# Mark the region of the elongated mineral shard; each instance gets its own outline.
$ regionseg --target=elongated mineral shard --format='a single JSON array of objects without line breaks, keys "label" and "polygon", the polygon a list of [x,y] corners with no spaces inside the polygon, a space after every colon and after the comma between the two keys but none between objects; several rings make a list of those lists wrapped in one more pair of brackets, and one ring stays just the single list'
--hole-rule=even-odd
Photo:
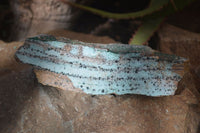
[{"label": "elongated mineral shard", "polygon": [[[17,50],[16,56],[21,62],[33,65],[34,66],[41,71],[48,71],[57,75],[61,75],[61,79],[59,79],[59,84],[65,83],[64,87],[66,90],[73,87],[71,90],[84,92],[88,94],[96,95],[109,94],[115,94],[119,95],[128,94],[137,94],[151,96],[161,96],[174,95],[177,88],[177,85],[184,73],[184,64],[187,59],[178,56],[161,53],[154,50],[147,46],[118,44],[99,44],[87,43],[61,38],[57,38],[47,35],[41,35],[26,39],[24,45]],[[62,76],[68,77],[63,79]]]}]

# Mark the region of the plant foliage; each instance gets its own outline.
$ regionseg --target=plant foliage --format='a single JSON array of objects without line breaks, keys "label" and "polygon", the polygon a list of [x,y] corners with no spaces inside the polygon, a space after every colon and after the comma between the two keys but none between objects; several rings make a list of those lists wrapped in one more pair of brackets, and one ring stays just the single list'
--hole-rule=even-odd
[{"label": "plant foliage", "polygon": [[142,45],[146,44],[149,39],[158,28],[167,16],[173,13],[182,9],[186,6],[188,5],[195,0],[150,0],[149,6],[147,8],[140,11],[127,13],[115,13],[109,12],[102,10],[83,5],[68,1],[69,0],[59,0],[74,7],[80,8],[81,9],[101,16],[104,17],[115,19],[132,19],[141,18],[142,20],[142,24],[134,34],[132,38],[130,39],[129,44],[133,44]]}]

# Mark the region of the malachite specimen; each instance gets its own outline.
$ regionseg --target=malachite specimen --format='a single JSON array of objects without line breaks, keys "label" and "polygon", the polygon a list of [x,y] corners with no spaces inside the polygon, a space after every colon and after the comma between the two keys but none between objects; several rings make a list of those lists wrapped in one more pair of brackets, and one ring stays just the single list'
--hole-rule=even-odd
[{"label": "malachite specimen", "polygon": [[55,73],[67,76],[74,87],[88,94],[96,95],[109,94],[115,94],[119,95],[128,94],[138,94],[150,96],[161,96],[174,95],[177,88],[177,85],[181,78],[184,72],[184,63],[187,59],[173,55],[164,54],[156,51],[147,46],[118,44],[97,44],[74,41],[64,38],[57,38],[47,35],[41,35],[26,39],[25,44],[16,51],[16,56],[21,62],[33,65],[42,70],[48,70]]}]

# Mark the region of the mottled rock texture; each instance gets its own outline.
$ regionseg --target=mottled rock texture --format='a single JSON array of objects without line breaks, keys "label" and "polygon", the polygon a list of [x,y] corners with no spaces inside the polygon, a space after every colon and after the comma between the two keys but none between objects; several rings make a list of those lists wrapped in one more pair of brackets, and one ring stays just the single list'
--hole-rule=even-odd
[{"label": "mottled rock texture", "polygon": [[46,34],[52,35],[56,37],[63,37],[68,38],[72,40],[77,40],[90,43],[100,43],[104,44],[111,43],[117,43],[116,41],[107,36],[93,36],[95,35],[81,33],[77,34],[77,32],[70,31],[68,30],[58,29],[56,30],[52,30],[48,32],[46,32]]},{"label": "mottled rock texture", "polygon": [[200,34],[198,33],[191,32],[168,24],[164,24],[160,29],[158,32],[159,42],[158,41],[159,46],[158,46],[160,51],[171,54],[174,53],[177,55],[184,57],[189,58],[191,64],[195,66],[196,66],[200,65],[200,43]]},{"label": "mottled rock texture", "polygon": [[[19,0],[10,0],[10,3],[14,18],[14,24],[12,24],[10,39],[11,40],[19,40],[23,39],[28,36],[36,35],[36,34],[49,31],[55,29],[61,29],[68,28],[71,22],[72,16],[74,15],[75,16],[77,12],[67,5],[62,3],[57,0],[25,0],[27,1]],[[73,15],[72,14],[73,11]]]},{"label": "mottled rock texture", "polygon": [[[44,132],[53,133],[57,132],[62,133],[111,133],[115,132],[124,133],[200,133],[199,124],[200,126],[200,113],[198,92],[193,92],[199,87],[197,84],[197,77],[196,79],[192,72],[185,75],[179,84],[179,88],[181,88],[179,95],[172,96],[168,97],[156,98],[134,95],[112,96],[114,95],[94,96],[68,91],[62,90],[47,86],[43,86],[37,82],[31,67],[27,67],[14,71],[7,71],[4,75],[0,75],[0,107],[1,105],[0,114],[0,132],[5,133],[14,133],[18,132],[29,133],[40,133]],[[10,51],[4,47],[4,50],[8,50],[7,54],[14,55],[14,51]],[[1,58],[8,56],[1,53]],[[0,67],[1,71],[5,67]],[[6,44],[9,48],[10,44]],[[11,60],[14,60],[11,55]],[[0,59],[0,66],[2,63]]]},{"label": "mottled rock texture", "polygon": [[[3,107],[0,112],[1,116],[1,132],[7,133],[24,132],[30,133],[45,132],[53,133],[57,132],[64,133],[64,132],[81,133],[95,132],[100,133],[109,133],[118,132],[122,133],[133,132],[137,132],[144,133],[148,132],[152,133],[156,132],[161,133],[167,133],[174,132],[179,133],[188,132],[197,133],[197,129],[199,122],[199,109],[197,105],[198,102],[188,89],[193,86],[187,86],[185,92],[178,96],[155,98],[132,95],[127,95],[114,97],[113,95],[97,96],[93,97],[89,95],[79,93],[75,93],[71,91],[63,91],[51,87],[38,85],[36,81],[34,84],[34,78],[31,69],[27,69],[18,73],[5,76],[0,80],[1,86],[1,106]],[[9,82],[12,86],[6,85],[2,85]]]}]

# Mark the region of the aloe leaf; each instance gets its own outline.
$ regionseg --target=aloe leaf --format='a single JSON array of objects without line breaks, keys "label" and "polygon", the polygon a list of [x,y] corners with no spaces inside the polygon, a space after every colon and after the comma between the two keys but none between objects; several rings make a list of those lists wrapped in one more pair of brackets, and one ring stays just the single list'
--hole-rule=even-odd
[{"label": "aloe leaf", "polygon": [[185,0],[184,2],[180,0],[171,0],[170,4],[169,4],[162,9],[161,11],[153,13],[150,15],[144,17],[143,19],[143,23],[138,29],[130,40],[129,43],[130,44],[144,45],[150,38],[159,27],[162,22],[163,20],[164,22],[164,18],[173,13],[177,11],[181,10],[186,6],[190,4],[190,3],[196,1],[194,0]]},{"label": "aloe leaf", "polygon": [[129,42],[129,44],[144,45],[149,39],[158,28],[164,19],[164,17],[159,17],[157,18],[145,20],[144,19],[143,23],[136,32],[133,36]]},{"label": "aloe leaf", "polygon": [[178,0],[151,0],[148,8],[145,9],[137,12],[125,13],[114,13],[108,12],[94,8],[71,2],[67,0],[59,0],[61,1],[72,6],[91,12],[102,16],[103,17],[118,19],[128,19],[132,18],[132,19],[140,17],[144,17],[144,19],[143,23],[136,32],[129,42],[129,44],[134,44],[141,45],[146,43],[153,34],[158,28],[165,17],[177,11],[182,9],[186,6],[188,5],[195,0],[184,0],[186,1]]},{"label": "aloe leaf", "polygon": [[101,10],[87,6],[86,6],[72,2],[71,2],[67,0],[59,0],[61,1],[72,6],[85,10],[91,12],[95,14],[102,15],[100,16],[109,18],[118,19],[128,19],[132,18],[133,20],[133,18],[142,17],[146,15],[148,15],[163,8],[163,7],[169,3],[169,0],[151,0],[148,8],[145,9],[140,11],[128,13],[115,13],[109,12],[102,10]]}]

